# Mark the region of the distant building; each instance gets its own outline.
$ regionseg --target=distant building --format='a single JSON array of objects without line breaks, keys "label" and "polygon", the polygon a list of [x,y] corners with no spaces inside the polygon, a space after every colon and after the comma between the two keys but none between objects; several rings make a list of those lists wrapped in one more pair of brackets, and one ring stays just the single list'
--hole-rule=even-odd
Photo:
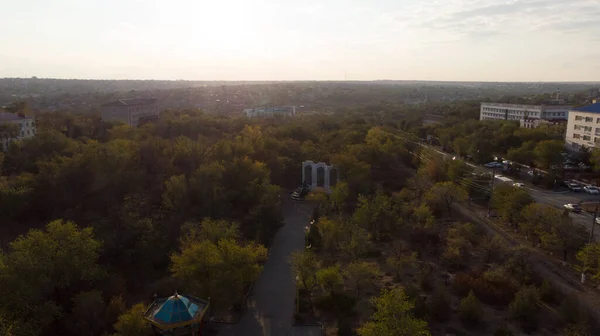
[{"label": "distant building", "polygon": [[565,142],[570,149],[577,150],[583,146],[588,148],[595,147],[600,147],[600,101],[591,105],[579,108],[573,109],[569,112],[569,116],[567,125],[567,129],[565,137]]},{"label": "distant building", "polygon": [[285,106],[283,107],[265,107],[249,109],[246,109],[243,111],[246,116],[251,118],[254,117],[270,117],[280,115],[278,116],[283,116],[290,117],[296,115],[296,106]]},{"label": "distant building", "polygon": [[16,114],[10,113],[4,113],[3,111],[0,115],[0,125],[14,125],[14,129],[12,131],[13,134],[7,134],[12,130],[4,130],[0,131],[0,141],[2,144],[2,150],[5,151],[8,149],[9,144],[13,141],[28,138],[35,136],[36,132],[36,127],[34,119]]},{"label": "distant building", "polygon": [[521,127],[525,127],[532,126],[537,127],[541,122],[534,120],[543,120],[551,122],[556,122],[562,120],[567,120],[571,106],[553,105],[528,105],[514,104],[492,103],[481,103],[480,112],[480,120],[512,120],[521,122]]},{"label": "distant building", "polygon": [[145,121],[158,118],[159,113],[157,105],[157,99],[151,98],[139,98],[137,99],[122,99],[101,105],[101,116],[104,121],[119,121],[136,127]]}]

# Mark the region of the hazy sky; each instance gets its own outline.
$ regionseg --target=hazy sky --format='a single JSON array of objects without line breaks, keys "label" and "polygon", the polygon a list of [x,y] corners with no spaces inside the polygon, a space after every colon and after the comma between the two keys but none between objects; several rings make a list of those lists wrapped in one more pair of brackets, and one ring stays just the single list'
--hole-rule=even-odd
[{"label": "hazy sky", "polygon": [[345,75],[351,80],[392,79],[534,81],[600,81],[600,0],[302,0],[5,0],[0,0],[3,15],[0,21],[0,77],[106,78],[229,80],[343,80]]}]

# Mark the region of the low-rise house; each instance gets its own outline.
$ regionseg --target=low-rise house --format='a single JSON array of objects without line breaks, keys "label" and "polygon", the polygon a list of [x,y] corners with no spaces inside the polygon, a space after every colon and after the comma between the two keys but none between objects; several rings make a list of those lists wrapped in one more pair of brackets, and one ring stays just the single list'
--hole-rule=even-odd
[{"label": "low-rise house", "polygon": [[136,99],[122,99],[101,105],[101,112],[102,120],[107,121],[119,121],[136,127],[143,123],[144,121],[158,118],[159,114],[157,103],[157,99],[151,98],[138,98]]},{"label": "low-rise house", "polygon": [[2,150],[6,151],[11,142],[35,136],[36,130],[35,120],[32,118],[17,114],[12,113],[0,112],[0,141],[2,146]]}]

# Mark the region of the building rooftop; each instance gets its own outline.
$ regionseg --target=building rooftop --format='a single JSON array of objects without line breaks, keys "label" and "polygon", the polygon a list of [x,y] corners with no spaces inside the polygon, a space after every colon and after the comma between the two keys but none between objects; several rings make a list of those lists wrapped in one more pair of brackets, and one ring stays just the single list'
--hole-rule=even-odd
[{"label": "building rooftop", "polygon": [[133,99],[123,99],[111,102],[101,105],[102,106],[124,106],[143,105],[150,105],[156,103],[157,99],[153,98],[135,98]]},{"label": "building rooftop", "polygon": [[0,122],[15,121],[20,120],[29,119],[31,118],[21,116],[13,113],[10,113],[0,112]]},{"label": "building rooftop", "polygon": [[597,103],[583,107],[578,108],[574,109],[575,111],[586,112],[596,113],[600,113],[600,102]]},{"label": "building rooftop", "polygon": [[209,302],[192,296],[186,296],[175,293],[173,296],[156,300],[148,309],[144,314],[146,318],[156,325],[162,328],[177,325],[184,325],[188,323],[192,323],[202,318],[208,307]]}]

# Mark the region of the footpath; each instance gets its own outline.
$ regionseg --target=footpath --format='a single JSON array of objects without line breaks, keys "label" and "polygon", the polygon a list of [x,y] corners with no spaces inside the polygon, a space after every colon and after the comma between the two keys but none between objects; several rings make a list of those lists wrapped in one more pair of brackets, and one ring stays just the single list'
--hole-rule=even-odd
[{"label": "footpath", "polygon": [[217,327],[218,335],[235,336],[233,335],[256,336],[319,336],[323,334],[321,327],[315,326],[292,326],[295,304],[296,286],[291,268],[290,261],[291,253],[303,249],[305,242],[304,227],[309,223],[313,205],[308,202],[295,202],[284,198],[282,205],[282,209],[284,216],[284,226],[278,230],[275,236],[262,272],[253,287],[244,316],[235,324],[224,324]]}]

